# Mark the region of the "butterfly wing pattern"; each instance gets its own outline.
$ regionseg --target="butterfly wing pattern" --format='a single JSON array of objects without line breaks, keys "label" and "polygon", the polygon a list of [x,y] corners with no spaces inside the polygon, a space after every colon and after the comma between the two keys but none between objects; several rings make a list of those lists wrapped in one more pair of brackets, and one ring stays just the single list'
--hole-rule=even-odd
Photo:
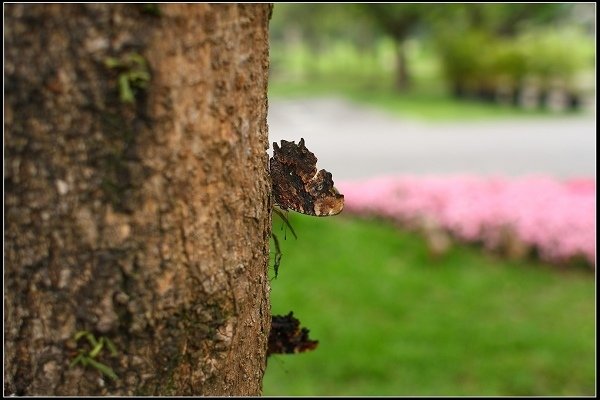
[{"label": "butterfly wing pattern", "polygon": [[319,342],[309,338],[309,329],[300,326],[300,321],[293,316],[293,312],[289,312],[288,315],[283,316],[279,315],[272,316],[271,329],[268,341],[267,357],[273,354],[289,354],[306,352],[316,349]]},{"label": "butterfly wing pattern", "polygon": [[274,143],[274,153],[270,160],[270,168],[273,187],[274,203],[285,210],[291,210],[313,216],[330,216],[338,214],[344,209],[344,196],[338,192],[334,185],[331,173],[323,169],[318,172],[316,166],[317,158],[311,151],[306,148],[303,137],[297,145],[294,141],[281,140],[281,146]]}]

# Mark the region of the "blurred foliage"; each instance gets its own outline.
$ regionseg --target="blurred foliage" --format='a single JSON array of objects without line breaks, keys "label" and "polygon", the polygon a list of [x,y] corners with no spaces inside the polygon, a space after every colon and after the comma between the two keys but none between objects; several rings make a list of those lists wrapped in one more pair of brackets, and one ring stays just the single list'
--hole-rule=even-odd
[{"label": "blurred foliage", "polygon": [[[594,9],[594,5],[563,3],[494,3],[444,4],[276,4],[271,25],[273,71],[275,75],[282,70],[284,65],[292,64],[294,68],[286,71],[293,77],[310,80],[318,76],[337,76],[347,74],[353,69],[391,86],[403,88],[402,80],[412,80],[416,66],[410,53],[413,42],[418,42],[420,47],[432,50],[431,59],[439,64],[440,75],[455,94],[475,94],[500,90],[511,91],[533,78],[545,87],[558,80],[572,92],[577,92],[577,80],[582,71],[593,70],[595,54],[593,32],[596,22],[584,16]],[[295,62],[286,63],[286,57],[295,57]],[[358,56],[352,58],[342,57],[353,52]]]},{"label": "blurred foliage", "polygon": [[545,78],[560,77],[571,80],[582,67],[593,67],[595,59],[594,39],[575,27],[566,27],[561,29],[553,29],[545,28],[527,32],[519,36],[516,44],[527,57],[527,71]]},{"label": "blurred foliage", "polygon": [[410,36],[419,28],[426,23],[431,13],[432,7],[427,7],[422,4],[363,4],[362,8],[375,22],[376,26],[380,27],[385,33],[392,37],[395,42],[396,52],[396,63],[395,86],[398,90],[402,90],[407,89],[410,85],[410,79],[407,62],[405,43]]},{"label": "blurred foliage", "polygon": [[420,27],[426,23],[433,9],[433,7],[422,4],[368,4],[362,4],[361,9],[366,13],[383,32],[398,41],[403,41],[416,31]]},{"label": "blurred foliage", "polygon": [[576,80],[578,72],[594,68],[593,39],[578,30],[571,28],[561,29],[540,29],[526,32],[511,40],[496,36],[490,36],[488,32],[473,29],[459,34],[450,34],[439,37],[438,44],[446,77],[457,92],[474,92],[487,89],[494,91],[503,86],[515,90],[528,77],[536,77],[544,88],[549,88],[553,82],[558,81],[569,90],[577,92]]},{"label": "blurred foliage", "polygon": [[279,3],[275,5],[273,17],[270,23],[270,35],[272,42],[276,45],[282,42],[297,44],[293,41],[302,40],[314,51],[324,50],[328,43],[338,39],[348,40],[359,47],[371,46],[377,35],[376,29],[372,22],[362,11],[359,4],[318,4],[312,3],[296,4]]},{"label": "blurred foliage", "polygon": [[433,30],[437,30],[436,35],[444,34],[450,31],[462,31],[472,29],[484,31],[493,36],[511,37],[517,35],[518,33],[536,26],[568,22],[573,7],[573,3],[527,3],[523,4],[513,3],[465,3],[461,4],[437,4],[429,14],[429,22]]},{"label": "blurred foliage", "polygon": [[552,4],[481,4],[445,5],[451,12],[444,17],[439,15],[435,17],[433,38],[438,48],[446,78],[456,94],[473,93],[484,91],[497,91],[501,86],[514,90],[522,84],[524,79],[534,77],[545,89],[553,82],[559,80],[563,86],[574,92],[578,90],[574,82],[578,73],[594,66],[594,39],[580,27],[568,22],[569,4]]}]

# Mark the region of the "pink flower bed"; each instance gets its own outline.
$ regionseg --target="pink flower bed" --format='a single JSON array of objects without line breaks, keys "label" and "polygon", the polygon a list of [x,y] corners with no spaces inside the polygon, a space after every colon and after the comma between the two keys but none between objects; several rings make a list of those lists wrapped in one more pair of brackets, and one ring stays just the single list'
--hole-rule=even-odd
[{"label": "pink flower bed", "polygon": [[432,219],[442,228],[461,240],[482,242],[489,247],[495,247],[501,232],[508,228],[524,243],[537,249],[542,259],[552,262],[564,263],[575,256],[582,256],[595,267],[595,223],[596,185],[594,179],[574,179],[563,181],[541,176],[533,176],[517,178],[487,178],[472,176],[427,177],[401,176],[397,177],[385,177],[361,181],[336,183],[336,187],[345,195],[345,211],[360,214],[370,214],[394,219],[403,223],[413,224],[424,217]]}]

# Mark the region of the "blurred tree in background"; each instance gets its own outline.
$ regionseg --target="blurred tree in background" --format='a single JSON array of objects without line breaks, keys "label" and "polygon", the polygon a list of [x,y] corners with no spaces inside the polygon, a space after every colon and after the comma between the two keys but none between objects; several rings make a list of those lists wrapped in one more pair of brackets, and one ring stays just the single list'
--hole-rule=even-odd
[{"label": "blurred tree in background", "polygon": [[471,4],[441,4],[436,7],[431,7],[431,14],[436,18],[433,22],[437,25],[446,24],[458,29],[465,28],[472,28],[486,31],[493,35],[506,37],[515,36],[523,30],[536,25],[543,25],[566,20],[573,5],[572,3],[529,3],[525,4],[507,3],[486,4],[481,2]]},{"label": "blurred tree in background", "polygon": [[[583,72],[594,70],[594,19],[595,5],[568,3],[488,4],[289,4],[275,5],[271,30],[273,73],[287,74],[295,79],[324,80],[326,84],[342,80],[356,82],[360,79],[395,88],[398,92],[418,89],[419,81],[428,83],[436,80],[456,96],[516,103],[531,95],[540,96],[549,95],[556,87],[572,96],[578,96],[582,90],[580,81]],[[436,76],[420,77],[424,65],[435,65]],[[594,87],[587,78],[587,87]]]},{"label": "blurred tree in background", "polygon": [[404,90],[408,88],[410,82],[405,45],[406,40],[417,31],[417,29],[426,25],[429,15],[433,9],[422,4],[363,4],[364,11],[374,19],[376,26],[380,27],[383,31],[394,39],[396,47],[396,62],[395,85],[396,89],[400,90]]},{"label": "blurred tree in background", "polygon": [[[568,81],[573,78],[574,73],[586,63],[578,44],[587,41],[570,27],[569,45],[563,35],[568,24],[574,4],[559,3],[531,4],[445,4],[435,8],[430,14],[431,18],[429,22],[447,80],[455,96],[474,95],[482,99],[492,100],[503,92],[513,96],[528,76],[534,76],[546,85],[554,78]],[[551,38],[554,50],[547,51],[547,38]]]}]

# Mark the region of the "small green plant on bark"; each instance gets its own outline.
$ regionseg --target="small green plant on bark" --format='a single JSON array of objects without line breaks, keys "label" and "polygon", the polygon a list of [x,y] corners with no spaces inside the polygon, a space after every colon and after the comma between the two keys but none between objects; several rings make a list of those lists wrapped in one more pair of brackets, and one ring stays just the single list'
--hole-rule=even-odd
[{"label": "small green plant on bark", "polygon": [[140,54],[134,53],[130,53],[120,58],[109,57],[105,59],[104,63],[107,68],[111,69],[115,69],[119,71],[118,78],[119,99],[124,103],[134,103],[135,99],[135,92],[146,88],[147,84],[150,80],[150,74],[147,62]]},{"label": "small green plant on bark", "polygon": [[106,376],[114,380],[118,378],[112,368],[96,360],[96,358],[102,351],[105,347],[109,350],[112,357],[116,357],[118,354],[115,345],[107,337],[102,336],[97,339],[93,334],[88,331],[80,331],[75,334],[74,338],[76,342],[83,338],[87,339],[91,347],[89,351],[82,348],[78,349],[78,353],[69,366],[71,368],[79,364],[85,367],[90,366],[96,369]]}]

